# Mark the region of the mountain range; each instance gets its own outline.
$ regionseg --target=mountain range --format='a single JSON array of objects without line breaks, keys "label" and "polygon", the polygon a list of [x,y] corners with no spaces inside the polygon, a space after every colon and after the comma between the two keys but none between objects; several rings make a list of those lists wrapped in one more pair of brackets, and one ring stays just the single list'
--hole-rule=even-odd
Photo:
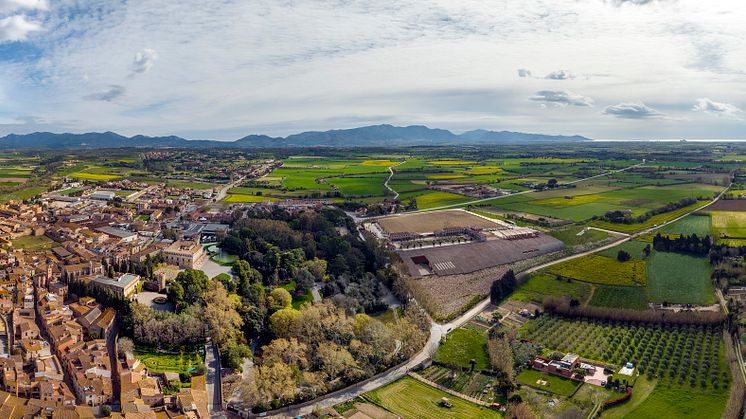
[{"label": "mountain range", "polygon": [[384,146],[445,145],[472,145],[524,143],[531,142],[568,142],[589,141],[587,137],[578,136],[546,135],[504,131],[491,131],[479,129],[458,134],[448,130],[431,128],[420,125],[401,127],[385,124],[346,129],[323,131],[309,131],[282,137],[272,137],[264,135],[250,135],[234,141],[200,140],[190,140],[175,136],[158,136],[154,137],[141,135],[128,137],[112,132],[78,134],[39,132],[28,134],[10,134],[0,138],[0,149],[83,149],[133,147],[168,148],[271,148],[294,147],[351,147]]}]

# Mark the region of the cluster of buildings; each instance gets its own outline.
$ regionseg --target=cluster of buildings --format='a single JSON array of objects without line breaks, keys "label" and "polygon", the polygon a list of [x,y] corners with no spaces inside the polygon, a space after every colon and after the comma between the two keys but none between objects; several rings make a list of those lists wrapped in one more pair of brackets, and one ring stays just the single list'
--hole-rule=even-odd
[{"label": "cluster of buildings", "polygon": [[215,239],[226,232],[231,210],[221,211],[204,210],[187,190],[156,185],[135,192],[136,199],[120,205],[90,196],[60,199],[61,195],[52,193],[31,204],[13,202],[0,205],[0,418],[48,417],[71,418],[91,418],[102,415],[106,406],[120,405],[123,418],[207,418],[207,391],[203,376],[194,377],[191,388],[169,387],[170,382],[180,378],[150,372],[131,354],[116,354],[117,312],[91,297],[73,295],[70,290],[74,284],[83,283],[124,299],[132,298],[146,281],[128,267],[156,258],[165,262],[157,270],[156,289],[161,290],[179,269],[200,267],[207,259],[202,243],[206,238]]}]

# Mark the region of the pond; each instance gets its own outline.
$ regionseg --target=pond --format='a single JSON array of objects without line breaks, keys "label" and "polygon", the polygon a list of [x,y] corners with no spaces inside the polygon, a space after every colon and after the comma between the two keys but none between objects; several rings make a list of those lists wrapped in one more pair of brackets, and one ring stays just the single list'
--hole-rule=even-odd
[{"label": "pond", "polygon": [[218,263],[223,264],[230,264],[238,260],[238,255],[233,255],[223,250],[216,245],[211,245],[206,250],[212,260]]}]

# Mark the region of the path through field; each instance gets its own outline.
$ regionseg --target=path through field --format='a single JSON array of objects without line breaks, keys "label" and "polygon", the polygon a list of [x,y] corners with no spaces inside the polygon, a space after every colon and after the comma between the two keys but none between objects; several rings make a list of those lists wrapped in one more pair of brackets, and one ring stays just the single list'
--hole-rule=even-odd
[{"label": "path through field", "polygon": [[384,183],[384,185],[387,189],[393,193],[394,193],[394,197],[393,198],[394,200],[398,199],[398,198],[400,194],[389,186],[389,181],[393,178],[394,174],[394,167],[396,167],[407,162],[407,160],[403,160],[405,161],[400,162],[395,165],[389,166],[388,169],[390,173],[390,174]]}]

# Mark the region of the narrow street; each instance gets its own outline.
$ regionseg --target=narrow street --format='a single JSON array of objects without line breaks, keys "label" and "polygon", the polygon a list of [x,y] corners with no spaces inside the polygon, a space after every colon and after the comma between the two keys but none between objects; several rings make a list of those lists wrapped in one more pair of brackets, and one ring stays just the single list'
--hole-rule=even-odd
[{"label": "narrow street", "polygon": [[205,345],[206,382],[208,398],[208,411],[211,413],[222,411],[221,371],[219,353],[217,347],[209,339]]}]

